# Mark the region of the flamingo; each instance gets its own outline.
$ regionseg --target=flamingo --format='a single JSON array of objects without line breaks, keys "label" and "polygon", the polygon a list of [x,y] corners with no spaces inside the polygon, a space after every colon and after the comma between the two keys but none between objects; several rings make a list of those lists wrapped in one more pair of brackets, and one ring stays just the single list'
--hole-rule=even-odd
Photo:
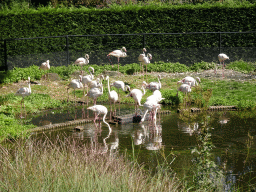
[{"label": "flamingo", "polygon": [[[119,71],[119,58],[122,57],[127,57],[126,51],[127,51],[125,47],[121,47],[123,48],[120,50],[115,50],[109,53],[107,56],[111,62],[109,55],[110,56],[111,55],[118,58],[118,73]],[[112,66],[113,68],[113,63]]]},{"label": "flamingo", "polygon": [[155,120],[156,118],[156,116],[157,110],[161,108],[159,104],[164,98],[162,98],[161,92],[159,90],[155,90],[151,96],[147,97],[146,101],[143,106],[144,106],[145,110],[145,112],[141,121],[142,122],[143,122],[145,118],[148,111],[152,112],[151,113],[152,120]]},{"label": "flamingo", "polygon": [[158,82],[150,82],[149,84],[144,81],[143,80],[143,85],[147,86],[146,87],[146,89],[152,90],[152,91],[161,89],[161,82],[160,81],[161,77],[162,76],[158,75]]},{"label": "flamingo", "polygon": [[[223,79],[224,78],[224,74],[225,66],[224,61],[230,58],[226,55],[227,54],[222,53],[218,55],[218,60],[219,58],[220,64],[224,65],[222,67],[223,72],[222,75]],[[215,69],[215,75],[217,70],[218,69]]]},{"label": "flamingo", "polygon": [[186,84],[190,84],[192,88],[192,86],[197,86],[198,85],[198,81],[200,85],[201,81],[199,77],[195,77],[197,78],[195,79],[192,77],[188,76],[184,78],[180,81],[178,81],[178,85],[180,83]]},{"label": "flamingo", "polygon": [[141,104],[141,100],[142,98],[145,94],[145,90],[143,86],[142,87],[143,92],[139,89],[134,89],[130,91],[130,87],[128,85],[127,87],[129,92],[131,92],[125,97],[133,97],[133,98],[135,102],[135,114],[137,117],[137,108],[138,110],[139,106],[143,106]]},{"label": "flamingo", "polygon": [[102,120],[103,120],[104,123],[108,126],[109,130],[109,131],[113,131],[112,130],[109,124],[105,121],[106,116],[108,112],[108,111],[106,107],[102,105],[93,105],[93,106],[86,108],[89,110],[93,110],[91,111],[95,112],[96,115],[94,121],[95,124],[97,117],[98,119],[98,116],[102,114],[103,116]]},{"label": "flamingo", "polygon": [[91,81],[89,84],[89,86],[90,88],[99,87],[102,85],[102,80],[104,80],[104,76],[102,74],[99,79],[98,77],[95,81]]},{"label": "flamingo", "polygon": [[[93,67],[89,67],[88,70],[90,74],[90,75],[83,76],[82,79],[82,83],[84,86],[84,90],[83,94],[85,95],[85,85],[87,85],[87,94],[88,92],[88,88],[90,83],[94,78],[94,74],[93,76],[94,70],[94,68]],[[88,97],[87,99],[87,107],[88,105]]]},{"label": "flamingo", "polygon": [[[47,62],[43,62],[39,68],[41,70],[49,70],[50,68],[49,60],[45,61]],[[42,77],[42,72],[41,75]],[[48,75],[47,76],[48,78]],[[46,76],[45,77],[46,79]]]},{"label": "flamingo", "polygon": [[191,92],[191,85],[189,84],[182,84],[177,90],[177,97],[178,95],[178,91],[180,91],[186,94],[187,97],[187,93]]},{"label": "flamingo", "polygon": [[144,122],[146,115],[148,111],[151,112],[151,117],[152,121],[155,121],[156,119],[157,110],[161,108],[161,105],[159,104],[158,103],[156,100],[152,99],[147,101],[143,104],[145,110],[144,114],[141,120],[141,123]]},{"label": "flamingo", "polygon": [[24,98],[25,97],[30,95],[31,93],[30,78],[29,76],[28,79],[28,87],[23,87],[18,90],[15,95],[20,96],[22,97],[21,104],[21,112],[20,117],[23,118],[22,115],[22,102],[23,102],[25,114],[26,115],[25,107]]},{"label": "flamingo", "polygon": [[68,86],[67,91],[68,97],[67,102],[69,102],[69,95],[68,91],[71,87],[72,88],[74,89],[74,96],[76,100],[75,89],[78,89],[79,89],[83,87],[83,85],[81,81],[82,81],[82,77],[83,76],[79,75],[79,79],[73,79]]},{"label": "flamingo", "polygon": [[141,70],[141,64],[143,60],[143,59],[146,55],[145,56],[146,48],[143,48],[143,53],[139,55],[138,60],[140,63],[140,72]]},{"label": "flamingo", "polygon": [[83,75],[82,69],[83,65],[89,64],[89,55],[87,54],[85,54],[85,58],[82,57],[77,59],[74,63],[76,65],[80,65],[81,67],[81,75]]},{"label": "flamingo", "polygon": [[85,96],[91,97],[94,101],[94,105],[96,105],[96,101],[99,96],[103,95],[103,85],[101,85],[101,91],[99,88],[95,87],[89,90],[89,91]]},{"label": "flamingo", "polygon": [[[111,108],[111,112],[112,112],[112,107],[111,103],[114,103],[114,111],[116,111],[115,106],[115,104],[118,100],[118,95],[116,91],[114,90],[110,91],[109,78],[109,76],[107,76],[106,79],[108,82],[108,86],[109,100]],[[111,113],[110,115],[111,118]]]},{"label": "flamingo", "polygon": [[187,94],[187,93],[191,92],[191,85],[187,84],[183,84],[178,88],[177,93],[177,97],[178,95],[178,91],[180,91]]},{"label": "flamingo", "polygon": [[[119,89],[123,89],[121,90],[126,91],[126,87],[124,82],[122,81],[116,81],[110,85],[110,87],[114,86],[115,87],[118,89],[118,98],[120,98],[119,91]],[[119,102],[119,115],[120,113],[120,100]]]},{"label": "flamingo", "polygon": [[[143,57],[142,64],[145,65],[146,65],[146,76],[147,74],[147,64],[149,64],[151,59],[152,59],[152,55],[149,53],[148,52],[147,56]],[[144,75],[144,71],[143,69],[143,73]]]}]

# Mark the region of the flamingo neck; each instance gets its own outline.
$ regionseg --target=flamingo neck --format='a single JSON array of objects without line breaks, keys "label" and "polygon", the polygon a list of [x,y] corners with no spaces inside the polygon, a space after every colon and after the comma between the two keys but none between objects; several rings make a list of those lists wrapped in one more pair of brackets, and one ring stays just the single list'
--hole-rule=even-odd
[{"label": "flamingo neck", "polygon": [[110,89],[109,78],[108,79],[108,91],[110,95]]},{"label": "flamingo neck", "polygon": [[104,114],[103,118],[103,122],[108,126],[110,133],[112,130],[110,126],[105,120],[107,114],[108,113]]}]

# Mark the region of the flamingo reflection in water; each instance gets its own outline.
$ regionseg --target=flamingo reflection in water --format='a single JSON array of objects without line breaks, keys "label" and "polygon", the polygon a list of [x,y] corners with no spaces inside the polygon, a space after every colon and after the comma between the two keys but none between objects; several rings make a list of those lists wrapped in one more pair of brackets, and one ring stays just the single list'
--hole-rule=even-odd
[{"label": "flamingo reflection in water", "polygon": [[191,137],[193,134],[200,133],[199,126],[198,122],[187,123],[183,122],[178,122],[177,125],[178,125],[178,129],[184,133],[189,134]]},{"label": "flamingo reflection in water", "polygon": [[154,123],[150,123],[146,125],[144,124],[140,124],[145,133],[144,144],[145,148],[148,150],[158,150],[162,148],[162,126],[163,125]]}]

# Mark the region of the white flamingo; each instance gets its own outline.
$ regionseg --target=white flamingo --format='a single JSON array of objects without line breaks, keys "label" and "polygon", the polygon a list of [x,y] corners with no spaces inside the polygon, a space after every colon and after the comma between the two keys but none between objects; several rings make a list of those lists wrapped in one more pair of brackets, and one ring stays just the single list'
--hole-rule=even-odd
[{"label": "white flamingo", "polygon": [[161,77],[162,76],[158,75],[158,82],[150,82],[149,84],[144,81],[143,80],[143,85],[147,86],[146,87],[146,89],[148,89],[152,91],[158,90],[161,89],[161,80],[160,82]]},{"label": "white flamingo", "polygon": [[141,66],[143,59],[146,55],[145,54],[147,50],[145,49],[147,48],[143,48],[143,53],[139,55],[138,60],[140,64],[140,73],[141,71]]},{"label": "white flamingo", "polygon": [[201,81],[199,77],[195,77],[197,78],[195,79],[192,77],[188,76],[184,78],[180,81],[178,81],[178,85],[180,83],[185,84],[189,84],[192,86],[190,87],[196,86],[201,83]]},{"label": "white flamingo", "polygon": [[82,57],[77,59],[74,63],[76,65],[80,65],[81,67],[81,75],[83,75],[82,69],[83,65],[89,64],[89,55],[87,54],[85,54],[85,58]]},{"label": "white flamingo", "polygon": [[160,105],[157,105],[165,98],[162,98],[161,92],[159,90],[155,90],[151,96],[147,97],[146,101],[143,106],[144,106],[145,110],[145,112],[141,121],[142,123],[145,119],[146,115],[148,111],[151,112],[151,118],[152,120],[156,120],[156,114],[158,109],[160,109]]},{"label": "white flamingo", "polygon": [[[146,76],[147,74],[147,66],[150,62],[151,58],[152,60],[152,56],[149,52],[147,55],[148,56],[143,57],[142,64],[145,65],[146,65]],[[143,73],[144,75],[144,71],[143,69]]]},{"label": "white flamingo", "polygon": [[145,110],[144,114],[141,120],[141,122],[145,122],[144,121],[147,113],[150,112],[151,114],[151,120],[154,121],[156,120],[156,116],[158,108],[159,109],[161,109],[161,105],[155,100],[152,99],[147,101],[143,104]]},{"label": "white flamingo", "polygon": [[100,77],[95,80],[91,81],[89,84],[89,86],[90,88],[99,87],[102,85],[102,80],[104,80],[104,76],[102,74]]},{"label": "white flamingo", "polygon": [[[127,57],[126,51],[127,51],[125,47],[121,47],[123,48],[120,50],[115,50],[109,53],[107,56],[111,62],[110,57],[111,56],[113,56],[118,58],[118,73],[119,71],[119,58],[122,57]],[[113,68],[113,63],[112,66]]]},{"label": "white flamingo", "polygon": [[23,102],[25,114],[26,115],[25,107],[24,98],[25,97],[30,95],[31,93],[30,78],[29,76],[28,78],[28,87],[23,87],[18,90],[15,95],[20,96],[22,97],[21,104],[21,112],[20,116],[22,119],[22,102]]},{"label": "white flamingo", "polygon": [[[185,93],[185,94],[187,98],[187,95],[190,91],[191,93],[191,85],[189,84],[182,84],[177,90],[177,97],[178,95],[179,90],[180,91],[184,93]],[[185,100],[186,105],[187,107],[187,104]]]},{"label": "white flamingo", "polygon": [[69,102],[69,95],[68,91],[70,88],[74,89],[74,96],[76,100],[75,90],[78,89],[83,88],[83,85],[81,81],[82,80],[82,76],[80,75],[79,74],[79,79],[75,79],[71,80],[71,81],[68,86],[67,91],[68,97],[67,102]]},{"label": "white flamingo", "polygon": [[186,94],[190,92],[191,92],[191,85],[187,84],[183,84],[178,88],[177,93],[177,97],[178,95],[178,91],[180,91]]},{"label": "white flamingo", "polygon": [[[88,92],[88,88],[90,84],[90,83],[94,78],[94,74],[93,76],[94,70],[94,68],[93,67],[89,67],[88,70],[90,74],[91,75],[87,75],[82,77],[82,83],[84,87],[84,90],[83,95],[85,95],[85,84],[87,88],[87,90],[86,95]],[[88,97],[87,99],[87,107],[88,105]]]},{"label": "white flamingo", "polygon": [[[47,60],[46,62],[43,62],[39,68],[41,70],[50,70],[50,66],[49,62],[51,61]],[[42,77],[42,72],[41,75]],[[46,80],[46,75],[45,78]],[[48,75],[47,76],[48,78]]]},{"label": "white flamingo", "polygon": [[99,115],[103,115],[103,119],[102,119],[104,123],[108,126],[109,130],[109,131],[113,131],[112,130],[110,126],[105,120],[106,116],[108,112],[108,111],[106,107],[102,105],[93,105],[93,106],[86,108],[89,110],[93,110],[91,111],[95,112],[96,116],[95,115],[94,123],[95,123],[97,118],[98,118]]},{"label": "white flamingo", "polygon": [[152,95],[151,94],[148,98],[147,96],[146,102],[150,100],[154,100],[158,103],[159,103],[165,98],[162,98],[162,95],[160,91],[159,90],[155,90]]},{"label": "white flamingo", "polygon": [[103,85],[101,85],[101,89],[100,89],[96,87],[89,90],[89,91],[85,96],[91,97],[94,101],[95,102],[93,102],[95,106],[96,104],[96,102],[97,98],[101,96],[102,94],[103,96]]},{"label": "white flamingo", "polygon": [[[226,55],[227,54],[222,53],[218,55],[218,58],[220,62],[221,65],[222,63],[222,69],[223,71],[222,76],[224,79],[224,74],[225,66],[224,61],[230,58]],[[216,68],[215,71],[215,75],[217,71],[217,70]]]},{"label": "white flamingo", "polygon": [[125,97],[133,97],[133,98],[135,102],[135,114],[137,117],[137,111],[139,107],[139,106],[143,106],[141,104],[141,100],[142,98],[145,94],[145,90],[143,86],[142,87],[143,92],[139,89],[134,89],[130,91],[130,87],[128,85],[127,87],[127,88],[130,93]]},{"label": "white flamingo", "polygon": [[[116,113],[115,104],[118,100],[118,95],[116,91],[114,90],[110,91],[109,76],[107,76],[106,79],[108,82],[108,86],[109,100],[111,108],[111,113],[112,111],[112,107],[111,103],[114,103],[114,110]],[[111,118],[111,115],[110,116]]]}]

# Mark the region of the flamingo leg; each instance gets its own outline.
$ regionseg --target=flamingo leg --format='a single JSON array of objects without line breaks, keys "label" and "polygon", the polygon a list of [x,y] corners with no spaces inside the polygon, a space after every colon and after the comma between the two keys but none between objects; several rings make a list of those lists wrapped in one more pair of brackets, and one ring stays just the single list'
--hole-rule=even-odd
[{"label": "flamingo leg", "polygon": [[67,90],[67,96],[68,94],[67,102],[69,102],[69,98],[68,87]]},{"label": "flamingo leg", "polygon": [[119,56],[118,58],[118,73],[119,71]]}]

